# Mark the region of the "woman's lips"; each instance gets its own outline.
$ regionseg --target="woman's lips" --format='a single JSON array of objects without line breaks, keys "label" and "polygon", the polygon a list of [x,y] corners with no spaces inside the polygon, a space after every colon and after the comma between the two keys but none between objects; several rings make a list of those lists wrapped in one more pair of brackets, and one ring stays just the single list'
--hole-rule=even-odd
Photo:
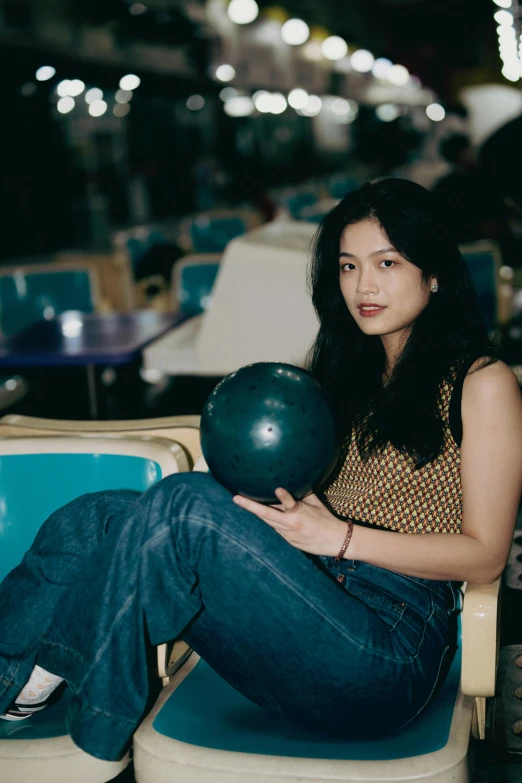
[{"label": "woman's lips", "polygon": [[377,315],[381,313],[385,308],[380,306],[359,306],[358,309],[361,316],[366,317],[372,317]]}]

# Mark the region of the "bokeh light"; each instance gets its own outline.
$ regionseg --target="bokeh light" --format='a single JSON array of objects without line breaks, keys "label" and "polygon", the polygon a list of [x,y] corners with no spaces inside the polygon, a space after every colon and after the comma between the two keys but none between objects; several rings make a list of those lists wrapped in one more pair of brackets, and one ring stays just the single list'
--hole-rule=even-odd
[{"label": "bokeh light", "polygon": [[228,6],[227,12],[231,21],[237,24],[248,24],[254,21],[257,17],[259,13],[259,8],[255,0],[231,0]]},{"label": "bokeh light", "polygon": [[301,88],[295,88],[289,93],[288,98],[288,103],[292,108],[296,109],[300,109],[307,105],[309,97],[307,91]]},{"label": "bokeh light", "polygon": [[294,45],[296,46],[304,44],[308,39],[310,35],[310,30],[307,24],[302,19],[293,18],[286,21],[281,30],[281,36],[284,42],[290,45]]},{"label": "bokeh light", "polygon": [[389,69],[388,73],[387,78],[389,82],[396,86],[405,86],[409,81],[410,75],[406,67],[399,64],[395,64]]},{"label": "bokeh light", "polygon": [[445,115],[445,110],[440,104],[436,103],[432,103],[426,107],[426,113],[429,119],[433,121],[440,121],[444,119]]},{"label": "bokeh light", "polygon": [[96,117],[100,117],[106,112],[108,107],[106,101],[99,99],[90,103],[88,111],[91,116]]},{"label": "bokeh light", "polygon": [[388,58],[381,57],[376,59],[373,65],[372,70],[372,75],[376,78],[384,80],[388,78],[389,72],[393,64]]},{"label": "bokeh light", "polygon": [[88,105],[95,101],[103,99],[103,91],[100,89],[95,87],[89,89],[85,94],[85,101]]},{"label": "bokeh light", "polygon": [[41,82],[46,81],[50,79],[55,75],[56,71],[55,67],[49,66],[42,66],[37,69],[35,76],[36,80]]},{"label": "bokeh light", "polygon": [[338,36],[330,36],[324,40],[321,47],[321,52],[325,58],[333,61],[342,59],[348,54],[348,47],[344,39]]},{"label": "bokeh light", "polygon": [[65,96],[60,98],[57,104],[57,108],[58,112],[62,114],[66,114],[73,110],[75,106],[75,101],[73,97],[69,96]]},{"label": "bokeh light", "polygon": [[119,86],[122,90],[129,90],[131,91],[135,89],[140,86],[141,80],[137,75],[133,74],[127,74],[120,79]]},{"label": "bokeh light", "polygon": [[371,71],[375,61],[373,54],[369,51],[364,49],[359,49],[352,54],[350,58],[350,63],[353,69],[358,72],[366,73]]},{"label": "bokeh light", "polygon": [[194,94],[189,97],[186,102],[187,108],[191,111],[198,111],[202,109],[205,105],[205,100],[202,96],[198,94]]},{"label": "bokeh light", "polygon": [[253,100],[248,96],[239,96],[241,95],[230,98],[224,105],[224,110],[227,115],[233,117],[241,117],[250,116],[255,110],[255,106]]},{"label": "bokeh light", "polygon": [[378,106],[375,110],[376,115],[381,121],[385,122],[389,122],[393,121],[399,117],[400,111],[398,107],[394,104],[389,103],[385,103]]},{"label": "bokeh light", "polygon": [[221,64],[216,70],[215,74],[216,78],[220,81],[225,82],[231,81],[235,77],[236,73],[235,69],[229,64]]}]

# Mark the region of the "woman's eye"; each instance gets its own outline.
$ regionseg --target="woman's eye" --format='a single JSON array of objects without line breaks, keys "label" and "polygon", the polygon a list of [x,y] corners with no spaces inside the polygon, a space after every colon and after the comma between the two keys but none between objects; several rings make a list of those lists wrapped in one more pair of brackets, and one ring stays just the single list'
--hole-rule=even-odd
[{"label": "woman's eye", "polygon": [[349,263],[346,263],[341,266],[341,270],[342,272],[349,271],[355,268],[353,264]]},{"label": "woman's eye", "polygon": [[383,264],[387,266],[384,268],[392,268],[395,264],[396,263],[392,260],[390,259],[386,259],[381,262]]}]

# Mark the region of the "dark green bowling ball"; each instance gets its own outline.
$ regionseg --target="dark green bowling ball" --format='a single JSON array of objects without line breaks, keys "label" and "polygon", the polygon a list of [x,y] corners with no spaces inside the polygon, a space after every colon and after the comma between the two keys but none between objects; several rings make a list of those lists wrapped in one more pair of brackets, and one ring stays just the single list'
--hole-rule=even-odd
[{"label": "dark green bowling ball", "polygon": [[273,491],[278,487],[286,488],[296,499],[301,499],[324,481],[334,466],[338,453],[334,419],[328,395],[309,373],[297,367],[282,363],[262,362],[243,367],[227,376],[216,386],[206,401],[201,420],[201,443],[203,455],[213,476],[234,494],[240,494],[263,503],[278,502]]}]

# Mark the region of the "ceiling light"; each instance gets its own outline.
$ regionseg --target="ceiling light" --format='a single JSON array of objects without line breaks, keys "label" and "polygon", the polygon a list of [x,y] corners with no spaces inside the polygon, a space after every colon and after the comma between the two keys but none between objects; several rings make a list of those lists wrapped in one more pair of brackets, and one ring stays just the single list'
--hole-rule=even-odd
[{"label": "ceiling light", "polygon": [[119,83],[119,87],[124,90],[129,90],[131,91],[135,89],[140,86],[141,80],[137,75],[133,74],[127,74],[121,78]]},{"label": "ceiling light", "polygon": [[408,70],[403,66],[398,64],[393,66],[389,69],[387,77],[389,82],[396,86],[404,86],[408,83],[410,76]]},{"label": "ceiling light", "polygon": [[69,113],[73,109],[75,105],[75,101],[73,97],[69,96],[64,96],[58,101],[57,106],[57,110],[62,114]]},{"label": "ceiling light", "polygon": [[55,67],[49,66],[42,66],[37,69],[35,76],[37,81],[46,81],[50,79],[55,75],[56,71]]},{"label": "ceiling light", "polygon": [[103,97],[103,91],[100,89],[95,87],[88,90],[85,94],[85,99],[86,103],[90,104],[97,100],[101,100]]},{"label": "ceiling light", "polygon": [[498,25],[505,26],[509,26],[513,25],[513,14],[506,10],[498,10],[494,15],[494,19]]},{"label": "ceiling light", "polygon": [[255,0],[231,0],[228,6],[227,12],[231,21],[237,24],[248,24],[254,21],[257,17],[259,13],[259,8]]},{"label": "ceiling light", "polygon": [[301,88],[295,88],[289,93],[288,98],[288,103],[292,108],[296,109],[300,109],[307,105],[309,98],[307,91]]},{"label": "ceiling light", "polygon": [[389,71],[392,66],[392,62],[386,58],[377,58],[374,63],[372,69],[372,73],[375,78],[383,79],[387,79]]},{"label": "ceiling light", "polygon": [[325,58],[333,61],[342,59],[348,54],[348,47],[344,39],[338,36],[330,36],[324,40],[321,47],[321,52]]},{"label": "ceiling light", "polygon": [[70,81],[69,85],[68,94],[71,96],[76,97],[81,94],[85,90],[85,86],[84,82],[78,79],[73,79],[75,80]]},{"label": "ceiling light", "polygon": [[400,113],[399,109],[396,105],[388,103],[378,105],[375,111],[376,115],[381,121],[385,122],[389,122],[393,121],[399,117]]},{"label": "ceiling light", "polygon": [[287,103],[286,99],[283,94],[279,93],[274,93],[270,95],[270,105],[269,112],[277,115],[283,113],[287,107]]},{"label": "ceiling light", "polygon": [[362,73],[366,73],[372,70],[375,60],[374,56],[369,50],[359,49],[352,54],[350,58],[350,64],[354,70]]},{"label": "ceiling light", "polygon": [[441,121],[445,116],[445,110],[440,104],[436,103],[432,103],[426,107],[426,113],[429,119],[433,121]]},{"label": "ceiling light", "polygon": [[107,110],[107,103],[103,100],[99,99],[90,103],[88,111],[91,116],[95,117],[99,117],[103,115]]},{"label": "ceiling light", "polygon": [[310,30],[307,24],[301,19],[294,18],[289,20],[281,27],[281,36],[284,42],[290,45],[294,45],[296,46],[304,44],[308,39],[310,35]]},{"label": "ceiling light", "polygon": [[216,70],[215,75],[219,81],[226,82],[230,81],[235,78],[236,72],[232,65],[226,64],[221,64]]},{"label": "ceiling light", "polygon": [[225,102],[238,95],[238,89],[229,86],[222,89],[219,94],[220,99]]},{"label": "ceiling light", "polygon": [[224,106],[224,110],[227,115],[233,117],[242,117],[249,116],[254,112],[256,108],[252,99],[248,96],[235,96],[226,101]]},{"label": "ceiling light", "polygon": [[202,109],[205,104],[205,100],[202,96],[198,94],[194,94],[187,99],[186,104],[187,108],[192,111],[198,111]]}]

